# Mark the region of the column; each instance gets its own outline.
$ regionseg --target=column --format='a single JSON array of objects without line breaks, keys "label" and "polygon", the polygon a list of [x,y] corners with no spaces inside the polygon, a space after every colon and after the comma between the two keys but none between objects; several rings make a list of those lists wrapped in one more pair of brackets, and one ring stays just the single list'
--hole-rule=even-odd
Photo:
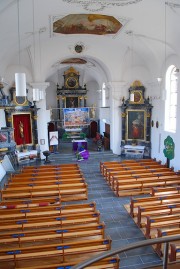
[{"label": "column", "polygon": [[110,97],[110,140],[111,150],[112,150],[114,154],[120,155],[121,153],[121,149],[122,129],[122,123],[121,112],[120,107],[122,103],[122,99],[125,94],[125,83],[120,81],[118,82],[108,82],[107,87],[109,87]]},{"label": "column", "polygon": [[[48,150],[49,150],[48,135],[48,123],[51,119],[50,118],[50,111],[46,109],[46,89],[49,85],[49,83],[43,82],[41,83],[31,83],[31,86],[36,89],[40,89],[39,90],[41,93],[40,100],[36,102],[36,107],[37,115],[34,115],[37,124],[36,129],[37,127],[37,141],[40,146],[41,155],[41,159],[45,159],[44,155],[42,153],[43,151]],[[45,144],[41,145],[41,140],[42,138],[44,142],[45,140]]]}]

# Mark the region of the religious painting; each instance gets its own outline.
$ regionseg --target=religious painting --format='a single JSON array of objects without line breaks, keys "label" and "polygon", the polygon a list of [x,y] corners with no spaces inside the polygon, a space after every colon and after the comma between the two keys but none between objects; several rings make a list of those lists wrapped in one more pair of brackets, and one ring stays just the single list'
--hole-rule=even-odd
[{"label": "religious painting", "polygon": [[80,99],[76,96],[72,96],[70,97],[66,97],[66,108],[77,108],[79,105],[79,100],[77,99]]},{"label": "religious painting", "polygon": [[20,113],[18,114],[13,114],[13,118],[12,116],[13,121],[14,135],[14,139],[17,145],[24,145],[31,144],[33,143],[32,139],[32,129],[31,114],[29,113]]},{"label": "religious painting", "polygon": [[85,64],[88,62],[86,60],[79,58],[69,58],[67,59],[66,59],[62,61],[61,60],[61,64]]},{"label": "religious painting", "polygon": [[129,140],[145,140],[146,121],[146,119],[145,110],[127,110],[126,125],[126,135],[127,135],[126,139]]},{"label": "religious painting", "polygon": [[110,16],[99,14],[70,14],[66,16],[53,22],[53,32],[55,33],[68,34],[93,34],[98,35],[115,34],[121,29],[122,25],[119,21],[112,16]]},{"label": "religious painting", "polygon": [[67,108],[63,109],[64,115],[64,126],[77,126],[88,125],[90,123],[89,112],[89,108],[85,107],[81,108]]}]

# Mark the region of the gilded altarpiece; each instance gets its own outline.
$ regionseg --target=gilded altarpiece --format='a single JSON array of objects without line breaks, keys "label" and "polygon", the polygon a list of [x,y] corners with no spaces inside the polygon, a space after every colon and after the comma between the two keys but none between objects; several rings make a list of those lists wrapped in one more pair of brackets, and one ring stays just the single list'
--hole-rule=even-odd
[{"label": "gilded altarpiece", "polygon": [[131,86],[128,91],[129,91],[129,97],[126,101],[123,97],[123,102],[121,106],[122,129],[122,133],[121,150],[122,154],[124,154],[124,147],[128,145],[135,146],[144,146],[144,157],[151,157],[151,118],[152,106],[149,101],[149,98],[144,97],[145,92],[145,88],[140,81],[135,81]]}]

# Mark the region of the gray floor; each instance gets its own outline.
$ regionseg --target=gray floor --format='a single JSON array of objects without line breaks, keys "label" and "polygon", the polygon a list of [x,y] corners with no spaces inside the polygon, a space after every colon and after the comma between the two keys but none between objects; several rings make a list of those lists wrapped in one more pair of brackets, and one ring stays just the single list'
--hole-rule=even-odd
[{"label": "gray floor", "polygon": [[[129,204],[129,197],[121,198],[116,197],[109,187],[106,182],[101,175],[99,165],[101,161],[106,161],[121,160],[121,156],[114,155],[111,151],[104,151],[98,152],[95,145],[90,140],[88,143],[88,149],[90,153],[89,159],[84,161],[78,162],[88,184],[88,201],[95,201],[101,216],[101,221],[104,221],[106,226],[106,235],[110,236],[112,240],[112,249],[123,246],[126,246],[127,244],[137,242],[141,240],[146,240],[143,235],[140,229],[136,225],[133,220],[124,208],[124,204]],[[143,247],[143,248],[126,252],[120,254],[120,268],[127,269],[137,269],[152,265],[161,264],[161,260],[156,254],[151,247]],[[75,163],[77,162],[75,154],[72,151],[72,147],[71,143],[61,143],[57,152],[50,155],[51,164],[71,163]],[[44,161],[39,164],[44,166]]]}]

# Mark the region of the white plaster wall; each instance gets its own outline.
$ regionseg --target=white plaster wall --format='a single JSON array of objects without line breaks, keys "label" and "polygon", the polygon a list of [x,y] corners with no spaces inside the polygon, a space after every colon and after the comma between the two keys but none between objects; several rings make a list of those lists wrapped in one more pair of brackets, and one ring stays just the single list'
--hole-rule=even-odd
[{"label": "white plaster wall", "polygon": [[[155,97],[152,101],[153,108],[152,111],[152,120],[154,120],[154,122],[158,121],[159,123],[159,128],[156,128],[156,123],[155,126],[151,129],[152,151],[152,155],[151,153],[152,158],[155,158],[162,161],[162,163],[166,163],[166,157],[165,157],[163,152],[164,146],[164,140],[168,137],[166,136],[171,136],[175,144],[175,157],[174,159],[170,161],[170,166],[173,166],[175,170],[176,171],[180,169],[180,161],[179,163],[180,157],[180,138],[179,140],[180,134],[180,127],[179,129],[180,123],[180,94],[178,94],[177,110],[177,129],[176,133],[172,133],[165,131],[165,102],[166,94],[163,94],[166,92],[165,87],[165,67],[163,73],[163,78],[162,82],[159,87],[159,89],[161,89],[157,91],[157,96],[159,96],[159,91],[160,91],[160,98],[156,99]],[[173,64],[178,67],[180,66],[180,61],[178,55],[172,55],[167,58],[166,67],[166,68],[172,64]],[[178,93],[180,92],[180,83],[178,83]],[[179,79],[180,81],[180,76]]]},{"label": "white plaster wall", "polygon": [[56,90],[57,92],[57,87],[55,83],[54,82],[50,82],[50,84],[48,88],[46,90],[46,105],[47,109],[50,109],[50,107],[53,108],[57,108],[57,95]]}]

